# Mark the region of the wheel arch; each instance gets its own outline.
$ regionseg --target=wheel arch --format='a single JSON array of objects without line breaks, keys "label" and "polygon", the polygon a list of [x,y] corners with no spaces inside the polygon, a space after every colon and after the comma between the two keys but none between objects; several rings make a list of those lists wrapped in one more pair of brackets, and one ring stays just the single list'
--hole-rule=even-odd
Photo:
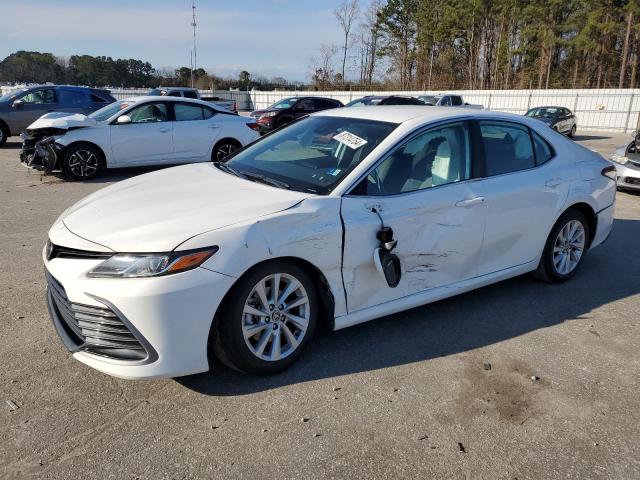
[{"label": "wheel arch", "polygon": [[266,264],[285,261],[290,262],[303,268],[313,279],[320,299],[318,324],[321,329],[329,330],[333,330],[335,325],[334,304],[334,299],[327,279],[323,272],[315,265],[309,261],[300,257],[290,256],[282,256],[263,260],[253,265],[239,276],[227,291],[215,312],[209,333],[208,344],[208,350],[211,351],[214,339],[214,334],[220,323],[218,319],[226,307],[238,285],[255,269]]},{"label": "wheel arch", "polygon": [[589,230],[588,246],[590,246],[595,237],[597,229],[597,216],[592,206],[585,202],[577,202],[569,206],[561,213],[563,214],[569,210],[574,209],[580,211],[585,217],[587,219]]}]

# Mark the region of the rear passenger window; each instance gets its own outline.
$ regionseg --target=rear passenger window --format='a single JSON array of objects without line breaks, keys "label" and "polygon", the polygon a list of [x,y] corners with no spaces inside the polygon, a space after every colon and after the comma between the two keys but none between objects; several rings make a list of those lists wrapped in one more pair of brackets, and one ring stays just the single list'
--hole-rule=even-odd
[{"label": "rear passenger window", "polygon": [[462,99],[460,96],[453,96],[451,97],[452,101],[452,105],[455,106],[459,106],[463,104]]},{"label": "rear passenger window", "polygon": [[536,165],[541,165],[547,162],[553,157],[554,153],[549,144],[536,133],[532,132],[536,161]]},{"label": "rear passenger window", "polygon": [[177,121],[190,121],[203,120],[204,118],[202,108],[200,105],[196,105],[184,104],[179,103],[174,105],[175,119]]},{"label": "rear passenger window", "polygon": [[107,103],[107,100],[106,100],[99,96],[94,94],[91,94],[91,102],[94,103]]},{"label": "rear passenger window", "polygon": [[194,91],[190,91],[186,90],[188,91],[184,91],[184,97],[188,98],[197,99],[198,97],[197,93]]},{"label": "rear passenger window", "polygon": [[216,111],[208,107],[203,106],[202,109],[203,109],[204,119],[208,119],[215,115]]},{"label": "rear passenger window", "polygon": [[503,122],[479,121],[484,148],[486,167],[486,176],[493,176],[532,168],[536,166],[535,157],[531,137],[527,128],[519,125]]},{"label": "rear passenger window", "polygon": [[61,105],[65,106],[80,107],[85,103],[86,96],[84,92],[75,91],[60,89],[58,92],[58,101]]}]

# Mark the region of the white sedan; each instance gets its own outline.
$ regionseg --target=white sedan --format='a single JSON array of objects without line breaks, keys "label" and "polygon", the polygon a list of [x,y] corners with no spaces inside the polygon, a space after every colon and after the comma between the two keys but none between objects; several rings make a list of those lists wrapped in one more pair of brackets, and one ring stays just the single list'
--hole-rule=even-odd
[{"label": "white sedan", "polygon": [[112,375],[128,378],[178,376],[209,370],[213,357],[243,372],[272,373],[288,366],[297,359],[321,322],[336,330],[530,272],[547,282],[562,283],[576,274],[589,250],[604,242],[611,232],[616,191],[614,167],[606,160],[534,120],[507,114],[434,107],[391,106],[329,110],[301,119],[241,150],[229,162],[175,167],[132,178],[96,192],[65,211],[52,227],[43,254],[48,285],[48,302],[54,325],[66,346],[80,362]]},{"label": "white sedan", "polygon": [[87,116],[57,112],[46,114],[30,125],[22,137],[24,142],[21,158],[27,165],[49,171],[60,170],[69,177],[78,180],[87,180],[96,177],[102,169],[154,165],[221,161],[235,151],[259,138],[258,126],[253,119],[242,117],[203,101],[193,99],[155,96],[151,97],[138,97],[117,101]]}]

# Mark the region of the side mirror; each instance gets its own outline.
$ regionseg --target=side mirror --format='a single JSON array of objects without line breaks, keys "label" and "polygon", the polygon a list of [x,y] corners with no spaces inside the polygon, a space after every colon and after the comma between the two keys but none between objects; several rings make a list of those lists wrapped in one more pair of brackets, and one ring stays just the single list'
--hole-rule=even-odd
[{"label": "side mirror", "polygon": [[128,124],[132,123],[132,120],[130,116],[126,115],[122,115],[118,117],[116,121],[117,124]]},{"label": "side mirror", "polygon": [[23,106],[24,105],[24,101],[17,99],[19,100],[15,100],[12,104],[12,107],[17,109]]}]

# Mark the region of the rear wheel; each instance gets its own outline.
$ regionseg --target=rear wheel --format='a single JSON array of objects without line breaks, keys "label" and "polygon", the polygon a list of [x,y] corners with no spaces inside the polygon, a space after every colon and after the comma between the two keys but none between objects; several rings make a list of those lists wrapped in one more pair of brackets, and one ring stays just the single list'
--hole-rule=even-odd
[{"label": "rear wheel", "polygon": [[235,140],[231,139],[226,139],[217,143],[214,147],[212,151],[212,155],[211,160],[215,162],[223,162],[227,158],[237,151],[241,147],[240,143]]},{"label": "rear wheel", "polygon": [[75,180],[90,180],[98,176],[103,167],[104,162],[104,158],[100,149],[93,145],[84,143],[69,146],[64,152],[61,166],[63,173],[68,177]]},{"label": "rear wheel", "polygon": [[538,268],[534,274],[537,278],[550,283],[560,283],[568,280],[573,277],[581,265],[588,248],[589,226],[585,216],[579,211],[575,209],[570,209],[561,216],[554,226],[547,240]]},{"label": "rear wheel", "polygon": [[318,297],[312,278],[304,269],[293,263],[284,261],[276,261],[259,266],[244,277],[234,290],[217,321],[214,333],[214,352],[221,361],[232,368],[246,373],[261,374],[272,374],[287,368],[300,356],[304,348],[314,334],[318,312]]}]

